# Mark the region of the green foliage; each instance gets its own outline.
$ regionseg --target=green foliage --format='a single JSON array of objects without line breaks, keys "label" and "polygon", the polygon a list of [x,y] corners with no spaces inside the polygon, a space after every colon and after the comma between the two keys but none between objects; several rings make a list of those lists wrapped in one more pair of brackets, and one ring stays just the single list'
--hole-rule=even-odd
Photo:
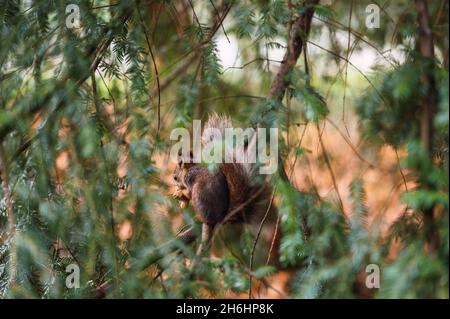
[{"label": "green foliage", "polygon": [[299,264],[305,257],[305,253],[304,236],[301,231],[302,229],[301,215],[309,208],[308,201],[299,193],[289,185],[285,183],[281,183],[279,192],[282,194],[280,209],[281,221],[280,225],[283,232],[282,241],[280,245],[280,262],[285,266],[290,266]]},{"label": "green foliage", "polygon": [[221,67],[217,55],[217,49],[216,45],[213,41],[204,49],[203,56],[203,81],[204,85],[213,85],[217,83],[219,79],[218,78],[221,71]]},{"label": "green foliage", "polygon": [[423,92],[423,87],[417,75],[420,71],[417,65],[413,63],[408,63],[400,67],[394,71],[381,75],[380,90],[369,90],[366,94],[362,96],[358,105],[357,111],[362,120],[363,132],[371,138],[376,137],[380,140],[380,143],[388,143],[398,146],[410,139],[418,135],[420,123],[419,105]]},{"label": "green foliage", "polygon": [[[253,282],[265,280],[287,268],[294,274],[287,288],[288,297],[301,298],[371,297],[392,298],[448,297],[449,208],[448,187],[448,143],[449,113],[448,68],[443,57],[448,49],[448,19],[439,18],[438,2],[429,5],[433,13],[436,59],[425,62],[416,48],[418,36],[415,7],[406,1],[385,4],[380,30],[364,31],[364,8],[371,0],[317,4],[310,34],[330,36],[331,54],[308,44],[306,60],[303,52],[294,69],[283,80],[287,82],[286,100],[264,99],[279,65],[267,60],[269,49],[285,50],[290,22],[305,11],[304,1],[192,1],[193,7],[187,1],[97,1],[77,0],[81,13],[81,29],[66,28],[66,2],[3,0],[0,6],[0,141],[4,149],[6,169],[12,200],[15,234],[9,234],[9,213],[3,187],[0,191],[0,298],[91,298],[101,284],[108,283],[113,287],[107,297],[140,298],[177,298],[222,297],[249,292],[249,259],[254,253]],[[302,161],[309,151],[286,140],[296,122],[317,125],[341,112],[341,92],[338,103],[329,95],[332,85],[328,72],[335,72],[349,85],[357,72],[342,76],[345,66],[342,57],[361,51],[366,44],[379,54],[380,63],[355,90],[346,94],[357,100],[356,109],[363,141],[359,150],[369,153],[384,144],[407,152],[398,164],[417,185],[401,195],[407,209],[384,235],[369,215],[366,186],[359,176],[348,184],[350,208],[345,215],[339,203],[275,174],[270,180],[276,191],[272,209],[280,215],[278,257],[273,264],[265,264],[269,241],[265,227],[255,248],[255,229],[248,226],[239,228],[225,241],[230,247],[214,247],[220,258],[196,258],[195,245],[185,245],[174,238],[174,224],[190,224],[199,235],[192,208],[186,208],[180,217],[178,203],[169,196],[167,149],[171,148],[170,129],[185,126],[213,111],[231,114],[235,123],[279,128],[281,168],[291,153]],[[428,70],[435,79],[436,107],[433,114],[433,148],[430,154],[425,151],[420,136],[423,102],[428,92],[419,76]],[[238,40],[241,69],[234,74],[224,72],[218,38],[226,35]],[[367,292],[363,283],[369,263],[381,268],[381,288]],[[434,208],[433,227],[440,244],[432,251],[424,225],[425,214]],[[67,266],[76,264],[80,269],[80,289],[66,288]],[[352,27],[351,53],[336,39],[336,32],[347,35],[347,25]],[[386,60],[388,46],[405,54],[404,61]],[[402,246],[395,259],[389,255],[394,243]],[[265,226],[273,229],[277,220],[270,215]],[[350,4],[354,19],[348,23]],[[226,6],[232,5],[229,14],[224,14]],[[12,283],[13,268],[18,274]],[[197,267],[189,266],[195,258]]]}]

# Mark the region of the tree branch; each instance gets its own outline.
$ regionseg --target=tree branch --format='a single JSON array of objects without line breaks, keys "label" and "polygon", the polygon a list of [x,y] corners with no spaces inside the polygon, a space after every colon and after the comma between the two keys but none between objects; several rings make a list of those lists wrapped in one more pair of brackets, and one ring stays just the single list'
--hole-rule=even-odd
[{"label": "tree branch", "polygon": [[6,209],[8,225],[9,254],[9,281],[12,285],[15,283],[17,275],[17,257],[15,247],[15,231],[16,223],[13,209],[12,198],[9,186],[9,181],[5,154],[3,146],[3,142],[0,138],[0,175],[2,183],[2,187],[4,199],[6,203]]},{"label": "tree branch", "polygon": [[[70,74],[66,74],[53,91],[48,93],[39,101],[27,110],[11,111],[11,116],[9,116],[7,121],[0,127],[0,139],[4,138],[9,133],[13,130],[17,118],[21,118],[35,114],[44,109],[54,96],[54,93],[58,90],[64,88],[67,90],[67,81],[71,80]],[[75,86],[76,88],[80,86],[90,77],[92,72],[96,70],[102,58],[104,53],[111,43],[114,38],[113,32],[109,28],[104,31],[102,40],[101,40],[99,45],[89,50],[86,55],[93,58],[88,71],[84,72],[75,80]],[[132,8],[130,7],[122,12],[117,18],[123,24],[125,24],[131,16]],[[61,108],[64,103],[64,97],[60,97],[56,105],[55,111]]]},{"label": "tree branch", "polygon": [[273,201],[276,189],[276,185],[272,192],[272,194],[267,208],[265,214],[262,219],[258,229],[257,234],[254,240],[250,258],[249,267],[250,276],[249,277],[249,289],[248,294],[250,300],[252,297],[252,283],[253,275],[252,277],[253,265],[254,255],[256,250],[256,246],[260,236],[262,229],[267,218]]},{"label": "tree branch", "polygon": [[[433,140],[433,118],[436,107],[437,101],[436,82],[433,74],[434,58],[434,49],[433,36],[429,14],[426,0],[415,0],[419,28],[419,36],[418,43],[420,54],[423,59],[425,64],[421,76],[421,80],[426,90],[425,95],[423,99],[421,121],[421,142],[432,162]],[[434,206],[424,211],[424,228],[430,252],[436,251],[439,245],[439,241],[438,234],[434,220],[433,214],[434,210]],[[430,185],[424,185],[427,189]]]},{"label": "tree branch", "polygon": [[[180,249],[180,243],[188,245],[195,241],[197,237],[192,227],[187,230],[179,234],[173,239],[155,248],[150,255],[146,256],[145,260],[135,260],[131,262],[131,267],[135,268],[139,271],[144,270],[151,265],[154,264],[166,256],[179,251]],[[96,299],[102,299],[106,297],[113,287],[110,280],[108,280],[96,288],[93,298]],[[121,271],[119,275],[124,273],[126,271]]]},{"label": "tree branch", "polygon": [[289,83],[288,80],[288,75],[293,69],[301,52],[305,42],[305,40],[309,33],[312,17],[314,13],[314,7],[320,0],[306,0],[306,5],[304,12],[294,19],[288,40],[288,47],[279,70],[270,88],[268,96],[269,99],[273,99],[282,100],[285,91]]},{"label": "tree branch", "polygon": [[429,67],[427,64],[425,72],[422,72],[421,79],[426,89],[426,94],[423,103],[423,109],[421,125],[421,140],[423,145],[429,154],[430,156],[432,151],[433,129],[433,114],[436,104],[436,92],[435,81],[432,68],[434,56],[434,51],[433,36],[428,12],[427,1],[423,0],[416,0],[416,8],[418,13],[419,33],[419,52],[426,62],[430,62]]}]

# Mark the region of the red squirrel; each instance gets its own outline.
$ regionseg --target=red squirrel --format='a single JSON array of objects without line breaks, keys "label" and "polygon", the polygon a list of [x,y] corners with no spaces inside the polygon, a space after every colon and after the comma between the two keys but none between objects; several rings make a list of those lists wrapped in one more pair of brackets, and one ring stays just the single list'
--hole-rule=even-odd
[{"label": "red squirrel", "polygon": [[[179,199],[182,208],[191,203],[197,218],[203,225],[201,242],[197,251],[198,255],[203,254],[209,247],[215,226],[221,223],[244,223],[251,222],[255,217],[260,216],[266,211],[270,196],[269,185],[265,182],[256,182],[255,163],[221,163],[215,171],[210,171],[206,166],[192,162],[192,151],[187,154],[179,154],[178,162],[173,175],[177,188],[173,196]],[[233,127],[230,117],[211,114],[202,132],[212,128],[219,130],[221,137],[225,136],[225,129]],[[255,150],[256,140],[256,132],[249,140],[248,145],[236,150],[234,154],[244,154]],[[218,135],[212,134],[208,136],[202,136],[202,143],[204,147],[220,138]],[[237,158],[237,155],[232,157]]]}]

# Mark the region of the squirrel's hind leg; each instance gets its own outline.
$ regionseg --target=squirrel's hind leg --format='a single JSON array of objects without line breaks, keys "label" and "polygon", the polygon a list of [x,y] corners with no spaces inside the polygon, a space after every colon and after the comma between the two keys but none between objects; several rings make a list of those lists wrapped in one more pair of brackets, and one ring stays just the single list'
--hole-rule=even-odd
[{"label": "squirrel's hind leg", "polygon": [[197,250],[197,256],[204,256],[205,254],[209,249],[211,245],[212,238],[214,227],[214,225],[210,225],[206,223],[203,223],[202,226],[201,242]]},{"label": "squirrel's hind leg", "polygon": [[195,268],[199,259],[206,254],[209,249],[211,245],[213,235],[214,227],[216,225],[210,225],[206,223],[202,223],[202,228],[201,241],[199,245],[197,250],[196,255],[191,265],[191,269]]}]

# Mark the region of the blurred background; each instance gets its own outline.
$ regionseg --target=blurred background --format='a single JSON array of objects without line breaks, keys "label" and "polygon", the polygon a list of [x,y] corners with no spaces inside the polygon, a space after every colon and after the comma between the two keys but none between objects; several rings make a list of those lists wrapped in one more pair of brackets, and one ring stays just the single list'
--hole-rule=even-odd
[{"label": "blurred background", "polygon": [[[0,296],[7,298],[90,298],[96,296],[126,298],[448,298],[448,1],[262,1],[194,0],[141,1],[20,1],[0,0],[0,168],[2,185],[0,207]],[[269,178],[275,190],[267,219],[253,225],[225,225],[217,230],[210,257],[193,270],[189,266],[196,247],[177,242],[163,246],[188,225],[197,225],[191,207],[182,209],[172,196],[175,187],[172,175],[175,164],[169,160],[171,129],[178,127],[192,128],[193,119],[206,120],[211,112],[230,115],[236,127],[251,127],[257,123],[280,129],[280,171]],[[280,100],[269,95],[289,47],[293,22],[303,18],[305,28],[300,31],[301,52],[286,77]],[[78,288],[68,285],[69,264],[79,268]]]}]

